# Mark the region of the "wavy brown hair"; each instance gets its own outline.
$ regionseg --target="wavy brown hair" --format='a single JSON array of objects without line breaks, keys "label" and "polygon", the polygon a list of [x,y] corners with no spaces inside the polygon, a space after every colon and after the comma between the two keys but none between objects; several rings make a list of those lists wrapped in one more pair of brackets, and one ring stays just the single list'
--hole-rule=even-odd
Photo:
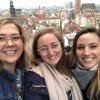
[{"label": "wavy brown hair", "polygon": [[40,30],[35,33],[36,34],[34,38],[34,40],[32,46],[33,59],[37,62],[35,63],[38,63],[42,61],[41,57],[38,53],[37,48],[38,50],[37,45],[38,41],[40,37],[44,35],[50,33],[48,34],[52,34],[57,37],[57,38],[60,42],[61,43],[62,53],[63,53],[61,58],[57,65],[56,66],[57,70],[61,73],[63,73],[71,77],[71,73],[70,72],[67,65],[69,64],[67,64],[68,62],[68,58],[67,58],[65,53],[64,44],[63,35],[60,29],[56,29],[49,27],[50,28],[45,28]]}]

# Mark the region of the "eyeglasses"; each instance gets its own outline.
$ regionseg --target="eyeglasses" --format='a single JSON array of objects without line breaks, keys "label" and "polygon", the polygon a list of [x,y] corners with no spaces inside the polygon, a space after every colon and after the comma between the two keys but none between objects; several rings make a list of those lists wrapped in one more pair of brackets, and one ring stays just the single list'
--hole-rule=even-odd
[{"label": "eyeglasses", "polygon": [[59,51],[57,50],[61,49],[61,43],[59,42],[54,42],[56,43],[51,43],[53,44],[43,46],[37,49],[40,54],[42,55],[46,55],[50,48],[51,49],[54,51]]},{"label": "eyeglasses", "polygon": [[10,40],[15,41],[17,41],[21,39],[23,37],[19,34],[13,34],[9,36],[4,34],[0,34],[0,43],[6,42],[6,41],[10,39]]}]

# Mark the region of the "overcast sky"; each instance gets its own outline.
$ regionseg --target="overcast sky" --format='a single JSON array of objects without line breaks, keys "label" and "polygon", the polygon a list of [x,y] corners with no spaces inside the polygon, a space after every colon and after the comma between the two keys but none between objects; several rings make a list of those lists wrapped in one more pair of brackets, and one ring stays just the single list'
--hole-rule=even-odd
[{"label": "overcast sky", "polygon": [[[73,2],[74,4],[75,0],[12,0],[15,7],[16,8],[22,7],[26,8],[40,6],[44,6],[57,5],[64,5],[66,1],[67,2]],[[10,0],[2,0],[1,4],[0,5],[0,9],[5,9],[3,8],[9,9],[9,4]],[[81,0],[82,3],[90,3],[100,4],[100,0]],[[91,1],[92,2],[90,2],[90,1]]]}]

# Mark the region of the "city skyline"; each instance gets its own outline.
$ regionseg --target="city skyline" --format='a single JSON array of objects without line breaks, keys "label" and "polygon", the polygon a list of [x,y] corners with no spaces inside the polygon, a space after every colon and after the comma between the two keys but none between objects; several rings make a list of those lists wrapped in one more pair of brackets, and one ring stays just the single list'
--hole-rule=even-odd
[{"label": "city skyline", "polygon": [[[15,8],[32,8],[41,6],[45,6],[45,7],[53,5],[62,6],[60,5],[65,5],[65,3],[71,2],[75,3],[75,0],[66,0],[68,1],[64,0],[52,0],[54,1],[50,0],[12,0]],[[3,0],[1,6],[0,4],[0,9],[9,9],[10,5],[9,6],[10,0]],[[81,0],[81,3],[91,3],[100,4],[99,0],[91,0],[91,2],[88,0],[89,1],[85,0]]]}]

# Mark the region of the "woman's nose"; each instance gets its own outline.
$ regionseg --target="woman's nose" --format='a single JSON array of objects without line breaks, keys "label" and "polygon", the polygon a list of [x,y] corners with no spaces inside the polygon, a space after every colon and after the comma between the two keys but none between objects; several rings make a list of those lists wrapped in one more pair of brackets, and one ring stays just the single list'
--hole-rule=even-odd
[{"label": "woman's nose", "polygon": [[85,48],[84,53],[85,55],[89,55],[91,52],[89,48]]},{"label": "woman's nose", "polygon": [[50,47],[48,47],[48,53],[51,54],[53,53],[53,49]]},{"label": "woman's nose", "polygon": [[7,46],[10,46],[14,45],[13,41],[10,39],[8,39],[7,44]]}]

